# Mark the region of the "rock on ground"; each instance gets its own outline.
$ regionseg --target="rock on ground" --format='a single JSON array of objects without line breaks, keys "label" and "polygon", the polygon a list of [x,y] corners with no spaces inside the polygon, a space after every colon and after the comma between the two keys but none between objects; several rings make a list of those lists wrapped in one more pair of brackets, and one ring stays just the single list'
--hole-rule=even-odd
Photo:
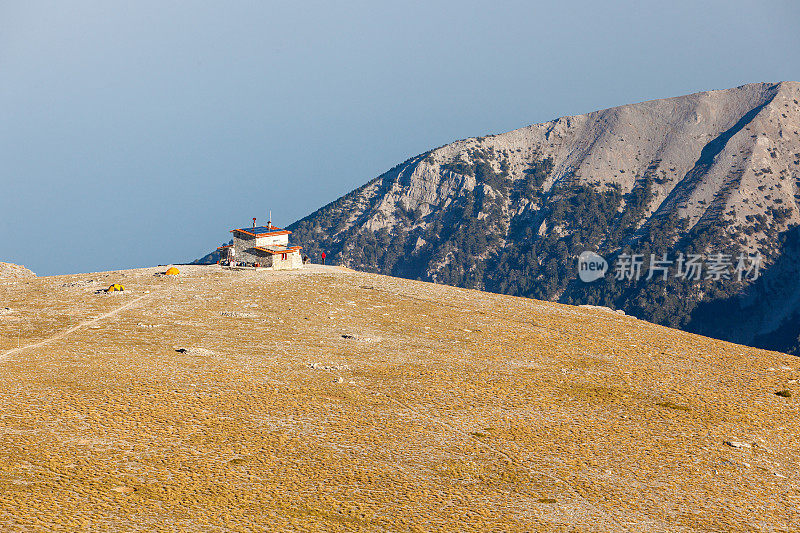
[{"label": "rock on ground", "polygon": [[23,266],[11,263],[0,262],[0,278],[10,278],[15,279],[36,277],[35,273]]}]

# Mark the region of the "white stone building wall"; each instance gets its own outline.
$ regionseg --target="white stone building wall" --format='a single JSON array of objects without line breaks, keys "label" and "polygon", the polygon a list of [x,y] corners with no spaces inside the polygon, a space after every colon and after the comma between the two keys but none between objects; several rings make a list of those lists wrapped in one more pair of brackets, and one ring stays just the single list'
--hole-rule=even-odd
[{"label": "white stone building wall", "polygon": [[290,269],[299,269],[303,268],[302,257],[299,251],[286,253],[287,258],[284,260],[281,255],[274,255],[272,265],[275,270]]},{"label": "white stone building wall", "polygon": [[262,237],[257,237],[255,240],[256,243],[255,246],[259,246],[278,245],[288,246],[289,238],[289,234],[281,235]]}]

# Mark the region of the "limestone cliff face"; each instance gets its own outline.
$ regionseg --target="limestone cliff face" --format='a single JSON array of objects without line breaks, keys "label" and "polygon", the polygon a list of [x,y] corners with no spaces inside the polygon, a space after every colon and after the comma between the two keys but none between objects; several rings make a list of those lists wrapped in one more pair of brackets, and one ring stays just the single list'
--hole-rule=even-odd
[{"label": "limestone cliff face", "polygon": [[[800,146],[800,82],[753,84],[727,90],[707,92],[623,106],[525,127],[508,133],[459,141],[413,158],[328,207],[303,220],[311,221],[323,211],[347,211],[345,221],[324,236],[327,243],[334,243],[355,224],[372,231],[395,228],[397,208],[420,211],[419,225],[425,225],[425,217],[435,210],[445,208],[456,197],[476,187],[476,177],[452,171],[452,164],[474,164],[474,153],[492,153],[489,163],[497,172],[502,161],[508,165],[508,180],[512,183],[522,180],[533,162],[548,158],[554,167],[542,185],[546,194],[557,184],[583,184],[601,188],[616,184],[623,193],[629,193],[640,179],[653,177],[653,197],[643,218],[653,215],[676,215],[688,220],[688,230],[697,224],[718,223],[725,214],[726,222],[735,226],[748,226],[748,215],[769,215],[772,208],[788,208],[791,212],[783,225],[800,221],[795,198]],[[534,206],[505,197],[503,204],[506,221]],[[748,244],[755,249],[759,232],[747,236]]]},{"label": "limestone cliff face", "polygon": [[[311,256],[324,250],[333,262],[367,270],[524,296],[575,303],[597,303],[622,308],[644,318],[742,342],[754,342],[783,327],[781,350],[800,333],[786,326],[800,307],[800,290],[790,253],[797,239],[792,225],[800,223],[800,103],[800,82],[756,84],[622,106],[521,128],[504,134],[464,139],[415,157],[292,225],[293,237]],[[755,282],[687,283],[600,283],[587,287],[576,280],[576,257],[588,248],[612,260],[622,253],[695,253],[762,254],[767,275]],[[712,306],[724,304],[729,321]]]}]

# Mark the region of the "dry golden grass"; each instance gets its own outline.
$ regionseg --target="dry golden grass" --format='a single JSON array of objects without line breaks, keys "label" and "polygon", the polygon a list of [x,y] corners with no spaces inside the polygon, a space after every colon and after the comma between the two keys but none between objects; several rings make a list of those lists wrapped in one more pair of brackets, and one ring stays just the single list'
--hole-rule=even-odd
[{"label": "dry golden grass", "polygon": [[[13,311],[0,317],[0,527],[4,531],[262,531],[285,530],[356,531],[396,530],[611,531],[795,531],[800,529],[798,386],[800,363],[796,358],[699,337],[614,314],[318,266],[302,272],[259,273],[222,271],[217,267],[182,267],[178,278],[153,276],[157,269],[0,281],[0,305]],[[124,294],[94,294],[114,281],[126,286]],[[738,448],[725,444],[726,439],[751,445]],[[95,284],[62,285],[93,278]]]}]

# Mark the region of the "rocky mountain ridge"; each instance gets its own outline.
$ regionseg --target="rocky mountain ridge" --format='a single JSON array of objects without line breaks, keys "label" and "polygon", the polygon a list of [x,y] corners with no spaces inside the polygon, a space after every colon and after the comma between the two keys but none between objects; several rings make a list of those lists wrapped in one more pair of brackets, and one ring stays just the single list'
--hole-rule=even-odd
[{"label": "rocky mountain ridge", "polygon": [[[645,214],[675,214],[689,220],[689,229],[702,221],[708,223],[733,209],[738,223],[744,226],[749,215],[765,214],[770,207],[763,200],[773,200],[772,204],[794,204],[793,189],[781,183],[798,172],[798,118],[800,86],[796,81],[773,84],[754,84],[723,91],[714,91],[617,107],[584,115],[566,117],[501,134],[458,141],[411,159],[395,170],[396,178],[377,204],[370,203],[388,175],[372,181],[353,196],[345,196],[351,214],[337,235],[358,223],[371,231],[394,227],[396,207],[421,211],[420,226],[436,207],[445,207],[453,195],[482,186],[488,195],[497,191],[470,171],[458,172],[459,168],[486,162],[493,172],[505,174],[512,182],[523,180],[531,166],[548,159],[553,165],[540,187],[551,192],[556,185],[583,184],[598,187],[618,186],[623,194],[630,193],[641,179],[653,178],[653,196]],[[524,200],[513,207],[506,202],[505,217],[517,215],[531,207]],[[791,209],[790,222],[800,221],[796,208]],[[758,239],[749,236],[748,244],[755,248]],[[773,194],[758,194],[764,185]],[[487,162],[485,152],[495,155]]]}]

